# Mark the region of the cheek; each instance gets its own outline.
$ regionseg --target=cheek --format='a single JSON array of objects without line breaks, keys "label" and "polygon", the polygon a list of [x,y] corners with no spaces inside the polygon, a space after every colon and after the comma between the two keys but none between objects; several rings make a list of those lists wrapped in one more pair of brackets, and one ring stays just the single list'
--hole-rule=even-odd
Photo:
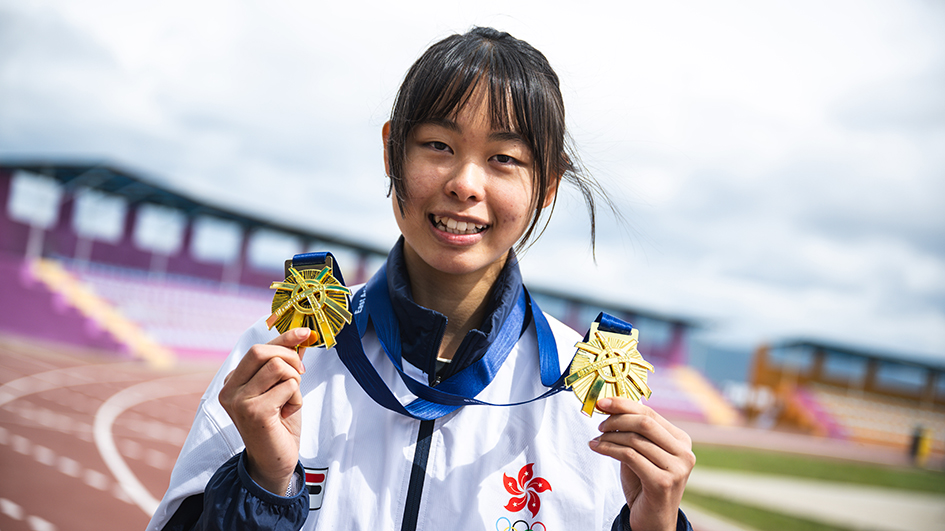
[{"label": "cheek", "polygon": [[522,207],[526,206],[516,202],[505,202],[501,208],[501,221],[506,224],[511,225],[515,225],[523,223],[527,218],[528,212],[529,211]]},{"label": "cheek", "polygon": [[406,164],[404,168],[402,185],[405,209],[411,204],[422,203],[435,194],[443,179],[438,175],[436,170],[420,165],[416,165]]},{"label": "cheek", "polygon": [[531,203],[532,199],[528,187],[517,187],[513,190],[506,190],[498,196],[500,198],[497,207],[499,213],[499,219],[507,225],[518,226],[523,230],[531,218],[532,212]]}]

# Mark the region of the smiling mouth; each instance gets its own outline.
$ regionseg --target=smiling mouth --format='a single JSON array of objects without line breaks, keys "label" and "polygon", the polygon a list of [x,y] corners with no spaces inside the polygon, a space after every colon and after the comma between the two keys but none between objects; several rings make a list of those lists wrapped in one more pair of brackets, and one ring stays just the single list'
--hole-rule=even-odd
[{"label": "smiling mouth", "polygon": [[451,234],[462,235],[478,234],[486,230],[489,225],[479,225],[472,223],[455,220],[451,218],[438,216],[431,214],[430,219],[434,226],[438,229]]}]

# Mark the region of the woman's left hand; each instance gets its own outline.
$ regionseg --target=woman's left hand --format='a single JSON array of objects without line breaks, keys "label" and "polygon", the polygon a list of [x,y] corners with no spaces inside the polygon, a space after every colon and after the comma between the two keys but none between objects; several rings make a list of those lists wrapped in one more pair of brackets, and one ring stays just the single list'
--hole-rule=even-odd
[{"label": "woman's left hand", "polygon": [[625,398],[610,398],[597,401],[597,408],[610,416],[598,427],[603,434],[589,443],[594,451],[611,457],[621,462],[621,477],[624,493],[630,512],[630,527],[635,531],[675,531],[679,505],[690,473],[695,463],[691,440],[686,433],[643,404]]}]

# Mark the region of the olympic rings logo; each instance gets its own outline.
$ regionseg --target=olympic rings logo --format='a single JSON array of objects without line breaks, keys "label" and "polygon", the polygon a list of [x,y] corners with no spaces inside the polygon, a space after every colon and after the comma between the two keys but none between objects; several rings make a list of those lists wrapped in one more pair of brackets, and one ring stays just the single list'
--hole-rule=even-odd
[{"label": "olympic rings logo", "polygon": [[[541,526],[541,531],[547,531],[546,527],[542,522],[538,521],[529,524],[524,520],[518,520],[513,523],[507,517],[500,517],[496,523],[496,531],[539,531],[537,526]],[[519,527],[520,523],[523,527]]]}]

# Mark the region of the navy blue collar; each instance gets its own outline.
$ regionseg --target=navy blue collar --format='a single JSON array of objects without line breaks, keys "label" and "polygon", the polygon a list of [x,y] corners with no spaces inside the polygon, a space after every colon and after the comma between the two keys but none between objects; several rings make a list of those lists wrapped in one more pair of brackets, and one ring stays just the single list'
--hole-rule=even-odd
[{"label": "navy blue collar", "polygon": [[[403,254],[403,237],[401,237],[391,250],[387,259],[387,283],[393,310],[399,323],[403,359],[424,371],[432,384],[446,379],[479,360],[496,338],[502,325],[512,311],[523,287],[521,274],[514,252],[510,251],[507,262],[497,278],[489,297],[486,316],[479,328],[474,328],[468,332],[450,363],[444,364],[438,369],[437,356],[448,318],[439,312],[423,307],[414,302]],[[527,320],[522,327],[529,325]]]}]

